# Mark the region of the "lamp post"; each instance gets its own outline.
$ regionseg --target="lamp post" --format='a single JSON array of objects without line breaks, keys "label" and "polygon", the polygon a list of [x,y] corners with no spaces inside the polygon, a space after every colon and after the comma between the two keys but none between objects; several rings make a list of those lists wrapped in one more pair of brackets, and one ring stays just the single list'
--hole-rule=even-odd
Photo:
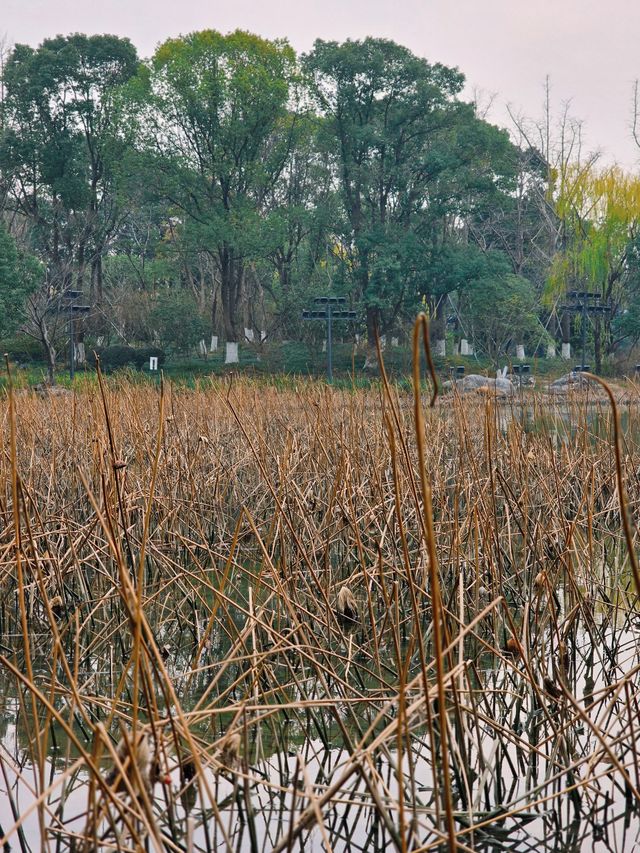
[{"label": "lamp post", "polygon": [[567,297],[572,301],[561,308],[566,312],[581,315],[581,364],[579,368],[581,372],[586,370],[585,358],[586,344],[586,322],[588,316],[602,316],[606,314],[610,311],[610,306],[605,303],[602,303],[600,294],[584,291],[573,290],[567,292]]},{"label": "lamp post", "polygon": [[74,335],[75,329],[74,318],[78,315],[84,314],[90,311],[90,306],[77,304],[76,300],[82,296],[82,291],[68,289],[62,293],[62,312],[68,316],[69,322],[69,370],[70,380],[73,381],[75,374],[75,342]]},{"label": "lamp post", "polygon": [[315,305],[320,307],[313,309],[305,309],[302,313],[302,318],[306,320],[321,320],[326,323],[327,331],[327,383],[332,384],[332,332],[334,320],[355,320],[357,316],[356,312],[344,309],[340,307],[346,303],[346,297],[318,297],[313,300]]}]

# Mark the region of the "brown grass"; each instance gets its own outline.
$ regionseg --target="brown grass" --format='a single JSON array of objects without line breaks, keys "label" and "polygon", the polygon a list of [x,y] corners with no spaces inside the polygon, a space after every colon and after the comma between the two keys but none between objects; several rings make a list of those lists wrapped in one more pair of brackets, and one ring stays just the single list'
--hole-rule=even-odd
[{"label": "brown grass", "polygon": [[[196,391],[103,382],[51,400],[25,395],[0,402],[0,638],[4,715],[17,732],[0,745],[0,764],[7,793],[0,834],[12,844],[82,849],[245,849],[285,851],[309,843],[334,849],[480,849],[498,836],[506,846],[542,838],[580,839],[640,798],[636,586],[624,534],[633,546],[640,489],[636,409],[625,409],[616,457],[611,405],[574,398],[549,403],[527,396],[512,404],[454,398],[429,408],[422,399],[383,383],[378,390],[344,392],[307,382],[283,391],[263,382],[203,383]],[[629,525],[620,506],[620,477],[626,489]]]}]

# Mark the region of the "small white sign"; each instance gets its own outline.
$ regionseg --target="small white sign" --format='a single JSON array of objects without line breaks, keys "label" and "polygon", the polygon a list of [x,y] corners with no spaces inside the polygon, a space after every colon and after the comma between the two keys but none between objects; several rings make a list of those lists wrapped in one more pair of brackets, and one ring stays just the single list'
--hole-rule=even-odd
[{"label": "small white sign", "polygon": [[149,360],[149,370],[152,371],[157,371],[158,369],[158,357],[151,356]]}]

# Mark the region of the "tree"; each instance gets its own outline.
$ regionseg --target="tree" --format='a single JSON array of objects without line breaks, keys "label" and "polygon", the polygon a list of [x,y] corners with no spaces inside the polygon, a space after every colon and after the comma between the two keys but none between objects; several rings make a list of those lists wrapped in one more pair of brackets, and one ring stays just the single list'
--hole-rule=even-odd
[{"label": "tree", "polygon": [[129,40],[107,35],[89,36],[77,34],[45,40],[37,49],[17,44],[5,65],[3,80],[5,96],[3,106],[4,133],[0,142],[0,167],[9,186],[8,203],[15,213],[27,220],[31,227],[29,238],[33,249],[46,264],[48,285],[60,291],[71,286],[82,290],[88,273],[96,300],[102,297],[102,261],[118,219],[112,164],[118,157],[114,132],[117,121],[113,95],[118,88],[136,72],[138,64],[136,53]]},{"label": "tree", "polygon": [[183,354],[188,352],[194,348],[205,333],[204,323],[198,312],[197,304],[191,295],[184,291],[174,290],[160,292],[151,313],[150,320],[162,346],[175,352]]},{"label": "tree", "polygon": [[376,328],[386,332],[405,309],[413,310],[423,295],[430,299],[427,271],[430,254],[442,244],[442,239],[457,239],[461,213],[487,177],[493,178],[490,150],[509,145],[506,135],[476,118],[472,106],[457,99],[465,80],[458,70],[431,64],[391,41],[370,38],[342,43],[316,41],[313,51],[304,58],[304,66],[310,76],[316,100],[325,118],[325,129],[337,163],[345,223],[343,240],[348,253],[354,296],[365,303],[368,345],[373,346]]},{"label": "tree", "polygon": [[501,354],[505,355],[511,343],[524,343],[539,331],[536,294],[530,282],[521,276],[516,276],[510,271],[508,258],[499,252],[492,252],[485,256],[484,263],[466,289],[465,296],[467,315],[471,325],[474,343],[486,353],[497,368]]},{"label": "tree", "polygon": [[554,199],[558,215],[566,225],[565,239],[562,250],[554,257],[549,280],[550,288],[555,292],[573,288],[596,293],[611,310],[602,318],[596,317],[593,325],[595,372],[601,371],[603,355],[613,351],[612,322],[628,300],[630,287],[635,289],[637,278],[635,255],[640,234],[640,179],[625,173],[617,167],[600,170],[593,166],[583,167],[574,165],[568,167],[565,174],[559,176],[558,187]]},{"label": "tree", "polygon": [[301,310],[308,300],[330,288],[330,279],[336,259],[331,264],[331,243],[334,238],[336,221],[341,215],[335,185],[334,163],[331,154],[319,143],[322,123],[314,114],[292,116],[293,127],[289,130],[284,124],[280,132],[292,134],[288,156],[278,181],[273,183],[265,198],[263,227],[266,232],[264,242],[267,252],[266,259],[257,261],[256,268],[264,290],[271,297],[274,321],[286,337],[296,334],[300,327]]},{"label": "tree", "polygon": [[8,336],[17,330],[24,322],[26,318],[25,307],[29,296],[37,286],[38,276],[41,272],[39,265],[35,259],[19,253],[13,240],[0,222],[0,337]]},{"label": "tree", "polygon": [[246,267],[251,258],[266,254],[261,218],[265,199],[281,175],[289,151],[293,123],[288,109],[291,91],[297,73],[295,55],[286,41],[271,42],[240,30],[225,36],[211,29],[164,42],[130,91],[132,112],[137,114],[136,132],[152,159],[156,190],[168,206],[168,213],[180,219],[183,240],[209,253],[216,263],[220,284],[224,330],[227,340],[239,340]]}]

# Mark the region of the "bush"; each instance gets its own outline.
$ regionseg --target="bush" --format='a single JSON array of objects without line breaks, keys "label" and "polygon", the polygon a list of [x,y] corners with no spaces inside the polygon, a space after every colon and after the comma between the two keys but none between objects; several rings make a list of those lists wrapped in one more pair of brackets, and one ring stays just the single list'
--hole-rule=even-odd
[{"label": "bush", "polygon": [[[149,358],[153,356],[157,357],[159,368],[163,365],[166,359],[164,351],[156,347],[136,348],[126,345],[116,345],[103,348],[96,348],[95,352],[100,361],[101,368],[107,371],[119,369],[132,366],[139,370],[149,363]],[[88,360],[90,364],[95,365],[95,358],[92,352]]]},{"label": "bush", "polygon": [[158,369],[162,368],[166,360],[166,353],[161,349],[157,347],[147,347],[136,350],[140,362],[136,362],[138,369],[149,368],[149,359],[152,357],[158,357]]},{"label": "bush", "polygon": [[0,340],[0,354],[7,353],[12,361],[24,363],[35,363],[43,361],[43,354],[41,344],[37,340],[25,335],[18,335],[13,337]]},{"label": "bush", "polygon": [[150,314],[150,319],[152,326],[157,333],[160,341],[171,353],[187,354],[197,346],[199,340],[205,336],[207,331],[207,325],[199,314],[197,305],[192,295],[184,291],[177,290],[158,293],[156,304]]}]

